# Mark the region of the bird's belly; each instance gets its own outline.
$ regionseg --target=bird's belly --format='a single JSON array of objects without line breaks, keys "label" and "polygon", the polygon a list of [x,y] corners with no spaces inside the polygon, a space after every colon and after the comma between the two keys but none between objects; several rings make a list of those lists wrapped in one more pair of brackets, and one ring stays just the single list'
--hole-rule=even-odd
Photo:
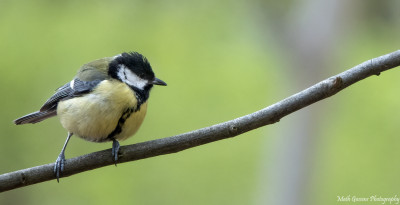
[{"label": "bird's belly", "polygon": [[121,133],[117,134],[114,138],[120,140],[124,140],[135,134],[140,127],[145,117],[147,110],[147,102],[140,106],[140,110],[137,111],[133,113],[127,118],[125,122],[122,126]]},{"label": "bird's belly", "polygon": [[[100,83],[98,87],[93,92],[80,97],[77,97],[59,102],[57,109],[57,114],[63,127],[73,134],[90,141],[99,142],[111,140],[113,138],[119,140],[123,140],[133,135],[139,128],[145,116],[147,107],[146,103],[142,104],[139,111],[138,109],[135,113],[137,101],[132,91],[129,87],[124,84],[113,84],[109,81],[105,81]],[[128,108],[134,111],[122,121],[121,120],[124,113]]]}]

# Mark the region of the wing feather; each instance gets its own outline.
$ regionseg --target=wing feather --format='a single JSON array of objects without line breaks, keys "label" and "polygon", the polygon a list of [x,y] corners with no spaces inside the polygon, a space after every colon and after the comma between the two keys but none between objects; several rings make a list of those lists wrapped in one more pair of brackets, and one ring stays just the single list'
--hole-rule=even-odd
[{"label": "wing feather", "polygon": [[102,80],[86,81],[82,81],[77,78],[74,79],[74,80],[57,89],[56,93],[48,99],[40,109],[41,112],[46,111],[53,109],[55,109],[58,103],[62,100],[70,99],[71,98],[80,96],[93,90]]},{"label": "wing feather", "polygon": [[72,98],[81,96],[93,90],[100,82],[109,78],[107,74],[108,64],[115,58],[107,58],[96,60],[87,64],[83,65],[79,71],[76,78],[70,82],[57,89],[53,96],[48,99],[40,109],[41,110],[29,114],[15,120],[14,123],[17,124],[36,123],[51,117],[57,115],[57,106],[60,101],[65,100]]}]

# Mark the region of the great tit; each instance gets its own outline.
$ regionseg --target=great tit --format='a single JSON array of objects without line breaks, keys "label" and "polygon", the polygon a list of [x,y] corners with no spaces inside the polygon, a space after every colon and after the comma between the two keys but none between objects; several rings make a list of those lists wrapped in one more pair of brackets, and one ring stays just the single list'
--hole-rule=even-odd
[{"label": "great tit", "polygon": [[58,182],[61,173],[64,169],[65,156],[64,153],[69,140],[73,134],[89,141],[98,142],[103,142],[112,141],[112,153],[113,159],[117,164],[119,147],[120,147],[118,140],[124,140],[136,133],[143,121],[147,110],[147,102],[151,88],[155,85],[167,86],[165,82],[155,77],[154,73],[148,60],[142,55],[136,52],[129,52],[120,54],[113,57],[102,58],[86,64],[82,66],[73,80],[56,90],[55,94],[48,99],[40,109],[40,110],[19,118],[14,121],[16,125],[31,123],[33,124],[54,116],[58,116],[62,125],[68,132],[68,136],[54,166],[54,172]]}]

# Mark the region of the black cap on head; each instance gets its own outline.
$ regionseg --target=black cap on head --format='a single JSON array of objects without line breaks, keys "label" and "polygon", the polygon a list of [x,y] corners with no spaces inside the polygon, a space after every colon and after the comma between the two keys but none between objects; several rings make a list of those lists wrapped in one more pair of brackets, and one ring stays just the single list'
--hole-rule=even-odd
[{"label": "black cap on head", "polygon": [[109,67],[108,73],[111,78],[117,79],[125,83],[133,90],[138,101],[137,109],[139,109],[141,104],[147,100],[149,96],[149,93],[153,85],[161,85],[166,86],[167,84],[163,81],[155,77],[154,73],[147,59],[142,55],[136,52],[131,52],[127,53],[123,53],[114,57],[114,59],[110,62]]},{"label": "black cap on head", "polygon": [[143,79],[149,80],[150,81],[154,79],[155,77],[154,73],[152,70],[151,66],[146,57],[136,52],[131,52],[127,53],[125,52],[115,57],[115,59],[110,63],[109,68],[109,75],[114,78],[118,79],[117,73],[120,65],[124,65],[126,67],[138,76]]}]

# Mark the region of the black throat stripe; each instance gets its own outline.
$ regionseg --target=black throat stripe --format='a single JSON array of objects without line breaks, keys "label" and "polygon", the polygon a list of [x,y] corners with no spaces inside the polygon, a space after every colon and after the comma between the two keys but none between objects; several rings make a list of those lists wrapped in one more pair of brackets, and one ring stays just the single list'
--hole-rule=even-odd
[{"label": "black throat stripe", "polygon": [[128,119],[132,113],[137,111],[138,110],[132,107],[130,108],[128,108],[124,111],[119,119],[116,127],[107,137],[108,140],[113,140],[115,136],[121,133],[122,132],[122,128],[127,118]]},{"label": "black throat stripe", "polygon": [[151,85],[149,85],[144,88],[144,90],[141,90],[133,86],[130,86],[128,85],[132,90],[137,100],[137,105],[135,111],[140,110],[140,106],[148,100],[151,87],[153,86]]}]

